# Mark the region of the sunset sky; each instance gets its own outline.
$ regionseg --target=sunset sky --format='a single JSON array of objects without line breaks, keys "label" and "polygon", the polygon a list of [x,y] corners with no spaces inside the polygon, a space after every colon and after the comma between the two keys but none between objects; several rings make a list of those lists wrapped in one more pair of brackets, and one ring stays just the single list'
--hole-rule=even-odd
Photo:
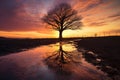
[{"label": "sunset sky", "polygon": [[89,36],[93,36],[94,34],[98,34],[98,36],[105,35],[103,34],[110,35],[120,35],[120,0],[0,0],[0,36],[5,37],[25,38],[43,38],[58,37],[58,32],[53,30],[49,28],[49,25],[45,24],[41,19],[45,14],[46,16],[47,12],[53,8],[61,3],[69,3],[72,7],[73,9],[77,10],[78,14],[82,16],[82,21],[83,25],[80,30],[76,30],[72,31],[73,30],[67,30],[63,32],[63,36],[66,37],[74,37]]}]

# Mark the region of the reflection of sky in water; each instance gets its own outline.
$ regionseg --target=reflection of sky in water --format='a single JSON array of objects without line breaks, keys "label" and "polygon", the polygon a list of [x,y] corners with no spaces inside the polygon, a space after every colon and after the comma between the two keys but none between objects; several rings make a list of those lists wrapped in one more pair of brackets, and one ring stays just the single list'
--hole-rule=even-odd
[{"label": "reflection of sky in water", "polygon": [[[91,64],[85,61],[85,60],[82,56],[81,52],[78,52],[72,43],[71,44],[61,43],[63,44],[62,47],[64,51],[69,52],[69,54],[71,54],[74,60],[81,62],[77,64],[75,63],[69,63],[65,64],[62,66],[62,70],[67,72],[70,74],[64,74],[64,75],[55,73],[55,69],[57,68],[53,68],[53,69],[46,64],[44,60],[45,59],[50,56],[54,54],[54,52],[58,51],[59,49],[59,43],[55,43],[57,44],[53,44],[46,46],[42,46],[26,51],[20,52],[15,54],[11,54],[6,56],[1,56],[0,59],[0,80],[9,80],[7,79],[16,80],[57,80],[55,79],[59,80],[63,79],[64,80],[98,80],[108,79],[107,78],[103,72],[99,70],[97,70],[97,68]],[[59,73],[59,71],[57,72]]]}]

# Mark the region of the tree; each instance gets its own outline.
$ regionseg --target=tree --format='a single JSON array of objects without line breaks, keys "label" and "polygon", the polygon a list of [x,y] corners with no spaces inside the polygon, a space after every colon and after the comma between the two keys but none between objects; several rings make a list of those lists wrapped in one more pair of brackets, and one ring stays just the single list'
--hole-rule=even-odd
[{"label": "tree", "polygon": [[77,11],[73,9],[72,8],[69,4],[65,3],[60,3],[62,4],[58,5],[54,8],[49,11],[48,10],[47,16],[46,14],[43,18],[43,21],[52,26],[53,29],[59,31],[59,40],[62,41],[62,34],[64,30],[71,29],[73,30],[78,29],[81,27],[82,23],[80,20],[82,19],[81,16],[77,16]]}]

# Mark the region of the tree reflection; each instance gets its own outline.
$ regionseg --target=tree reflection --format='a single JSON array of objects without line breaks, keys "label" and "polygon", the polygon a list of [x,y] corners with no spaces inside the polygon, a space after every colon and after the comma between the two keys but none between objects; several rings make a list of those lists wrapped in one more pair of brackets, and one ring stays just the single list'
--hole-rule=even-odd
[{"label": "tree reflection", "polygon": [[75,51],[69,52],[71,51],[66,51],[63,49],[63,45],[65,45],[61,42],[59,42],[59,50],[56,51],[50,56],[45,59],[45,62],[48,66],[50,68],[58,74],[68,76],[66,75],[71,75],[71,70],[70,72],[71,68],[70,70],[71,66],[68,65],[76,64],[74,65],[79,65],[80,61],[81,62],[80,58],[80,54],[78,53],[73,52]]}]

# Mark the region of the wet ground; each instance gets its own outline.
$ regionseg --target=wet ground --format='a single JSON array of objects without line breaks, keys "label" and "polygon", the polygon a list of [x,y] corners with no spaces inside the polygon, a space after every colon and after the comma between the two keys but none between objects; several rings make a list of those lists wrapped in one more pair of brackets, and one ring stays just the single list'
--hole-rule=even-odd
[{"label": "wet ground", "polygon": [[[80,48],[78,49],[74,43],[75,42],[69,41],[71,42],[66,42],[58,43],[47,45],[39,46],[35,48],[20,52],[3,56],[0,57],[0,80],[113,80],[113,78],[108,75],[110,74],[100,68],[97,67],[101,67],[101,65],[95,65],[97,64],[104,60],[101,58],[97,57],[97,56],[94,52],[86,50],[82,48]],[[115,74],[115,76],[114,80],[119,80],[120,78],[119,71],[116,70],[118,74]],[[113,68],[104,64],[106,67],[110,68],[109,70],[113,69]]]}]

